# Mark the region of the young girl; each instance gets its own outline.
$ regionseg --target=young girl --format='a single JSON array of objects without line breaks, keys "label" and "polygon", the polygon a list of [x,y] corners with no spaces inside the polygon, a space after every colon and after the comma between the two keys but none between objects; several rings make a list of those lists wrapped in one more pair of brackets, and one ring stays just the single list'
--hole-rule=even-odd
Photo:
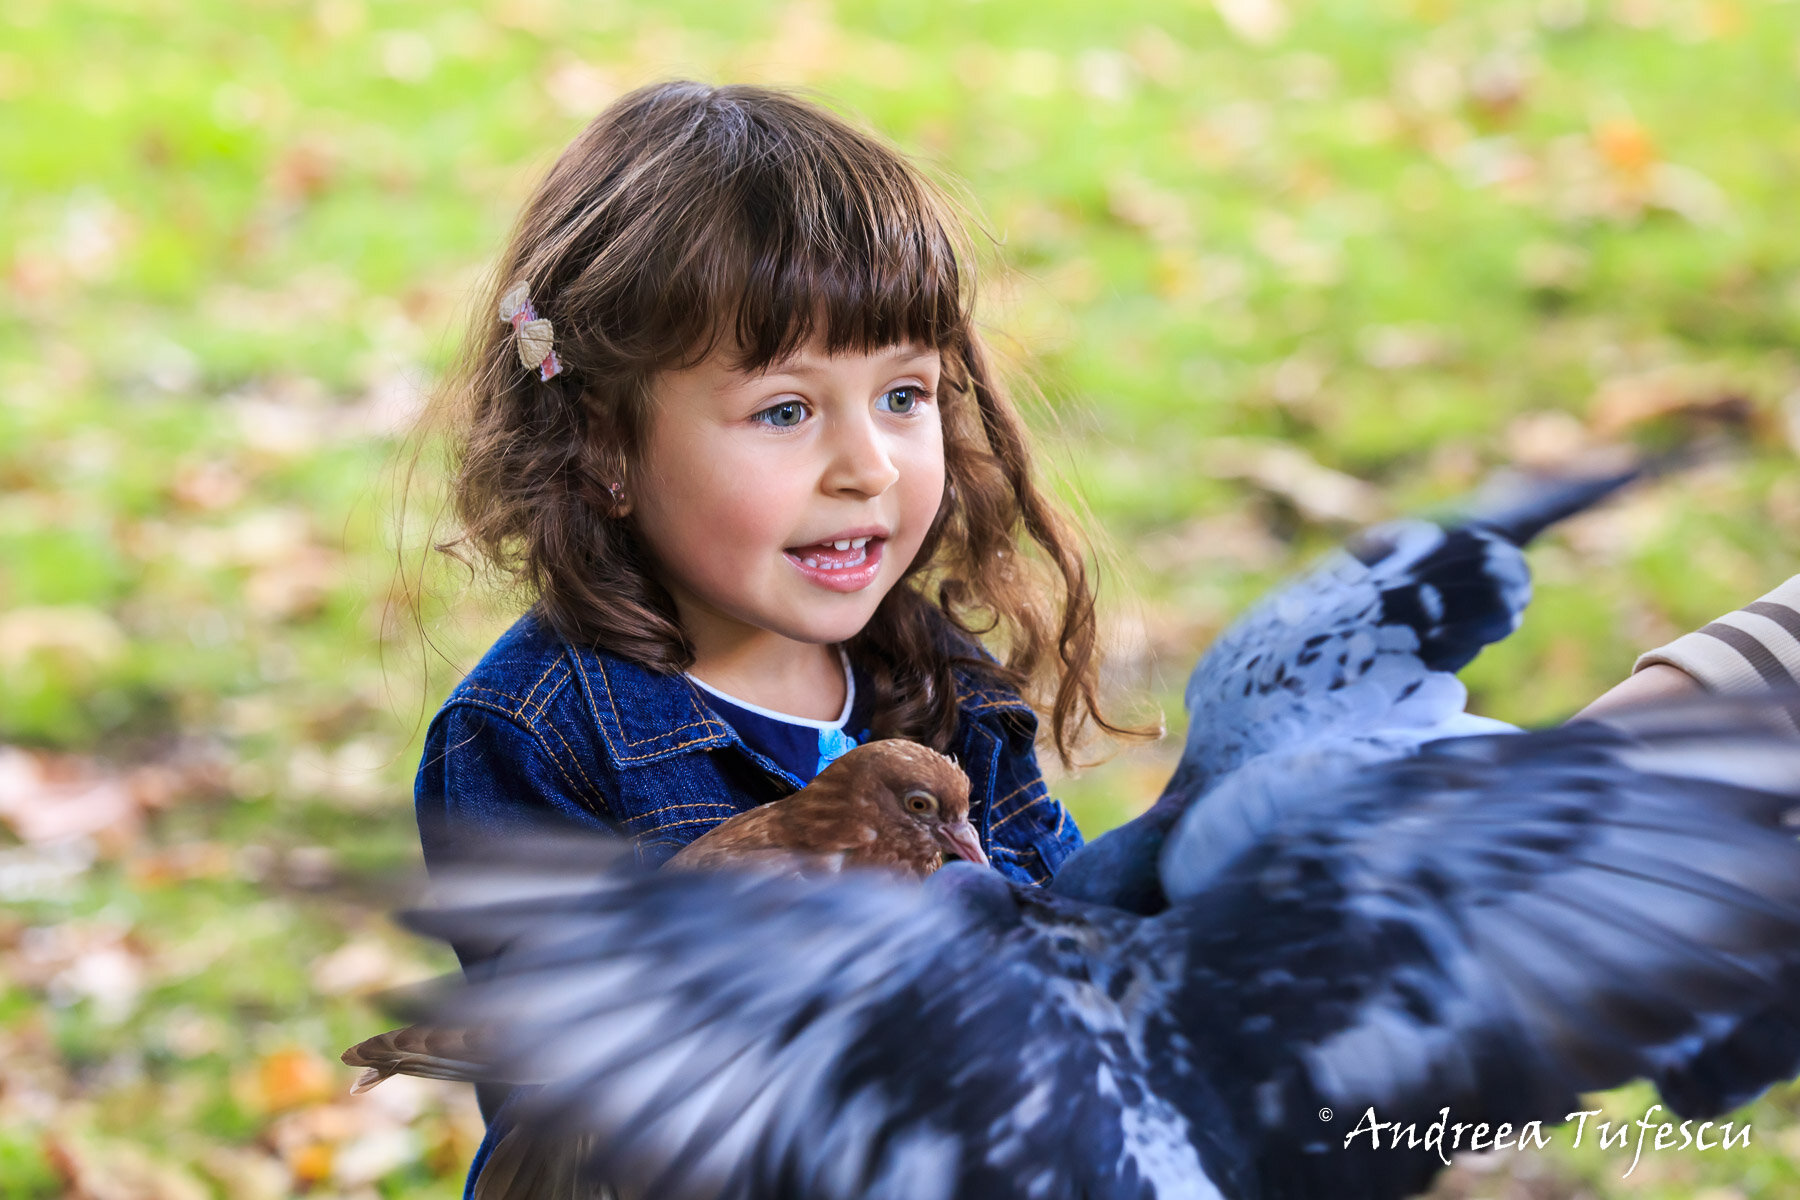
[{"label": "young girl", "polygon": [[[428,863],[454,838],[507,836],[550,820],[621,832],[651,866],[732,815],[794,791],[853,743],[904,736],[955,756],[972,781],[971,818],[995,870],[1040,885],[1082,841],[1073,821],[1046,789],[1033,752],[1038,722],[1022,691],[1046,696],[1050,739],[1065,762],[1086,725],[1133,735],[1097,710],[1094,600],[1072,528],[1033,480],[1021,422],[995,378],[972,320],[970,282],[950,207],[904,158],[817,107],[775,91],[677,82],[644,88],[616,102],[572,143],[531,198],[494,277],[485,319],[452,386],[462,443],[453,499],[468,543],[527,584],[537,601],[450,695],[430,726],[415,796]],[[470,1175],[471,1187],[507,1118],[485,1094],[490,1131]],[[985,652],[975,634],[997,634],[1003,660]]]},{"label": "young girl", "polygon": [[[467,543],[525,583],[537,601],[451,694],[430,726],[415,795],[427,861],[439,859],[451,838],[505,837],[553,821],[623,833],[654,866],[728,817],[803,787],[834,756],[871,737],[908,737],[955,756],[972,780],[971,820],[995,869],[1020,882],[1044,884],[1082,837],[1043,782],[1033,753],[1038,721],[1021,692],[1045,696],[1050,740],[1066,763],[1085,726],[1131,735],[1097,710],[1094,601],[1073,530],[1033,481],[1021,422],[994,377],[972,320],[970,282],[950,207],[901,156],[811,104],[769,90],[678,82],[643,88],[610,107],[572,143],[531,198],[487,292],[482,322],[450,389],[461,446],[453,496]],[[1588,710],[1729,677],[1738,652],[1771,677],[1742,632],[1717,624],[1643,660],[1658,665]],[[1749,606],[1790,642],[1775,657],[1800,665],[1800,587]],[[508,1120],[500,1093],[482,1095],[490,1129],[470,1176],[470,1190]],[[992,633],[1005,653],[996,661],[975,638]]]}]

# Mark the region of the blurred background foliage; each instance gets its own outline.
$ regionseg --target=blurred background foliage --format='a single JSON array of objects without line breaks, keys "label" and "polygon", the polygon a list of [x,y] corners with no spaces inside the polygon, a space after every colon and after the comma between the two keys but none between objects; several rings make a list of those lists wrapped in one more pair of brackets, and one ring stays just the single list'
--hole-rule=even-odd
[{"label": "blurred background foliage", "polygon": [[[449,964],[389,927],[385,914],[417,861],[408,790],[424,718],[519,605],[429,558],[439,457],[404,436],[461,335],[473,283],[536,177],[591,115],[629,86],[675,75],[804,85],[903,146],[962,193],[989,235],[983,314],[1018,375],[1043,391],[1034,415],[1045,453],[1110,549],[1104,596],[1115,696],[1165,710],[1173,738],[1055,782],[1092,836],[1148,800],[1163,780],[1182,732],[1178,688],[1194,655],[1256,592],[1363,521],[1447,502],[1502,462],[1555,467],[1608,445],[1716,436],[1732,448],[1717,464],[1643,489],[1534,550],[1540,597],[1521,633],[1468,671],[1477,708],[1520,721],[1556,721],[1625,675],[1635,654],[1754,597],[1799,569],[1800,257],[1792,198],[1800,181],[1800,4],[1770,0],[1119,0],[1103,5],[995,0],[378,2],[359,0],[7,0],[0,17],[0,868],[0,1197],[455,1196],[480,1125],[462,1091],[399,1079],[353,1101],[335,1051],[385,1025],[368,996]],[[1800,1192],[1792,1091],[1751,1108],[1753,1148],[1628,1159],[1593,1146],[1474,1160],[1445,1179],[1444,1197],[1787,1196]],[[1651,1097],[1629,1090],[1606,1103],[1635,1116]]]}]

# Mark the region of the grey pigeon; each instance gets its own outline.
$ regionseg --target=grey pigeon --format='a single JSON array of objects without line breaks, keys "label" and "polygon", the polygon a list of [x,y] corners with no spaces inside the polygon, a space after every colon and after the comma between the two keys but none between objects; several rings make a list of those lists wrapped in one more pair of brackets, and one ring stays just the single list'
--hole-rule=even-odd
[{"label": "grey pigeon", "polygon": [[[1190,720],[1183,757],[1158,801],[1141,816],[1084,847],[1059,869],[1052,888],[1059,893],[1148,915],[1165,907],[1164,875],[1195,879],[1279,821],[1282,800],[1307,804],[1329,793],[1328,780],[1352,764],[1400,757],[1439,737],[1512,730],[1512,726],[1465,712],[1466,690],[1454,675],[1484,647],[1515,632],[1531,597],[1530,575],[1521,549],[1538,533],[1662,465],[1650,463],[1587,479],[1497,479],[1455,524],[1406,519],[1373,528],[1255,606],[1209,647],[1190,676],[1184,697]],[[1157,861],[1169,829],[1204,796],[1208,832],[1187,840],[1208,850],[1177,864]]]},{"label": "grey pigeon", "polygon": [[[1423,1129],[1443,1110],[1468,1125],[1561,1121],[1581,1093],[1648,1076],[1682,1116],[1719,1114],[1800,1069],[1800,847],[1787,827],[1800,808],[1800,743],[1782,734],[1777,701],[1722,698],[1534,732],[1464,732],[1461,698],[1435,682],[1516,623],[1525,577],[1504,567],[1521,531],[1446,532],[1422,550],[1403,543],[1405,526],[1343,581],[1361,600],[1333,603],[1328,572],[1309,578],[1314,632],[1254,615],[1213,652],[1255,684],[1197,696],[1219,739],[1191,743],[1171,792],[1181,809],[1147,847],[1159,894],[1141,910],[1013,884],[969,864],[950,864],[920,889],[878,876],[808,881],[742,872],[644,873],[616,842],[531,844],[509,865],[476,846],[467,866],[438,874],[439,902],[408,917],[415,928],[493,958],[489,971],[440,1000],[440,1020],[487,1029],[492,1077],[541,1084],[522,1112],[539,1133],[583,1140],[588,1170],[628,1200],[1201,1200],[1384,1199],[1416,1193],[1442,1165],[1434,1152],[1344,1144],[1363,1112]],[[1474,571],[1500,605],[1464,624],[1456,594],[1409,617],[1387,593]],[[1304,644],[1317,634],[1368,652],[1314,672]],[[1308,703],[1316,679],[1328,696],[1379,683],[1385,702]],[[1243,702],[1280,691],[1288,720],[1260,720]],[[1259,636],[1281,660],[1253,664]],[[1121,864],[1146,862],[1142,836]]]}]

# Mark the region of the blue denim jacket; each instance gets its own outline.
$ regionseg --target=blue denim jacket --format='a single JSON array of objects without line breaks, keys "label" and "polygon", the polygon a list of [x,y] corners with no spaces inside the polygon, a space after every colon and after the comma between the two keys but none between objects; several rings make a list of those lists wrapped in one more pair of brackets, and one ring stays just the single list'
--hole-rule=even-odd
[{"label": "blue denim jacket", "polygon": [[[631,837],[639,860],[654,867],[727,818],[798,790],[800,780],[745,744],[708,705],[706,694],[681,675],[660,674],[609,654],[567,643],[529,613],[504,634],[447,699],[428,729],[414,800],[427,864],[440,858],[446,838],[505,836],[557,821]],[[958,671],[959,723],[951,751],[972,781],[970,818],[995,869],[1016,882],[1042,885],[1083,841],[1074,821],[1046,789],[1035,758],[1036,717],[1017,694]],[[491,1125],[469,1175],[470,1188],[507,1118],[499,1107],[504,1089],[482,1088],[482,1108]]]},{"label": "blue denim jacket", "polygon": [[[706,694],[682,676],[653,672],[621,658],[565,643],[529,613],[502,636],[444,703],[428,730],[414,797],[428,864],[441,851],[438,834],[500,835],[554,819],[631,836],[641,862],[655,867],[728,817],[791,793],[801,780],[746,745],[708,705]],[[1045,787],[1034,755],[1035,715],[1016,694],[958,672],[960,722],[951,751],[972,781],[970,819],[997,871],[1021,883],[1043,884],[1082,841],[1074,823]]]}]

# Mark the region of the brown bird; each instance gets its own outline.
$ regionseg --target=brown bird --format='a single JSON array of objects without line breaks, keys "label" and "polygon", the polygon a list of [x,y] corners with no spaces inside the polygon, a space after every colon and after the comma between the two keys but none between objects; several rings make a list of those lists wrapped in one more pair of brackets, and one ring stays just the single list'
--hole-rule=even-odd
[{"label": "brown bird", "polygon": [[794,864],[802,874],[835,873],[847,868],[876,868],[919,879],[931,874],[951,855],[982,866],[990,865],[968,816],[970,781],[953,761],[920,744],[890,738],[855,747],[828,765],[810,785],[787,797],[730,818],[677,853],[666,865],[680,869],[709,869],[725,866]]},{"label": "brown bird", "polygon": [[[984,867],[990,865],[969,818],[970,781],[953,761],[927,747],[901,739],[886,739],[855,747],[832,762],[809,785],[791,795],[730,818],[684,848],[665,864],[675,870],[706,870],[729,867],[784,869],[803,876],[839,873],[847,869],[878,869],[919,880],[936,871],[950,855]],[[342,1062],[365,1068],[350,1091],[362,1093],[395,1073],[456,1081],[492,1081],[491,1058],[479,1049],[479,1031],[409,1025],[366,1040],[342,1053]]]}]

